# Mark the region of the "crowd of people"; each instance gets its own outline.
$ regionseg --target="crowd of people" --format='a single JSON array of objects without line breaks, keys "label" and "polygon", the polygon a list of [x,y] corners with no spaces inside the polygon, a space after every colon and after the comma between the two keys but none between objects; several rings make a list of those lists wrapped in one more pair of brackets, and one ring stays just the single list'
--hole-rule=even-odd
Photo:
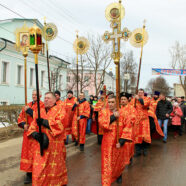
[{"label": "crowd of people", "polygon": [[[32,93],[32,101],[26,106],[24,106],[18,119],[18,126],[24,129],[20,168],[22,171],[26,172],[24,183],[27,184],[32,183],[33,186],[38,186],[59,185],[63,186],[68,184],[67,173],[66,160],[66,150],[65,146],[70,142],[69,136],[71,135],[72,141],[82,152],[85,150],[86,134],[95,133],[97,136],[97,141],[101,146],[101,182],[103,186],[109,186],[115,181],[122,184],[122,173],[126,165],[132,164],[133,157],[138,157],[142,155],[147,156],[149,144],[151,144],[152,138],[161,139],[167,144],[167,137],[168,125],[170,124],[174,133],[174,138],[182,135],[185,130],[186,118],[186,102],[184,97],[180,97],[172,99],[167,99],[165,94],[156,91],[152,97],[145,94],[143,89],[139,89],[137,94],[134,96],[123,91],[120,95],[119,107],[118,108],[117,99],[113,92],[100,91],[99,97],[91,95],[88,101],[87,101],[83,92],[80,93],[78,99],[73,95],[73,91],[69,90],[66,99],[62,101],[60,91],[50,92],[45,93],[44,102],[42,102],[41,93],[40,96],[39,109],[37,103],[37,93],[35,89]],[[38,115],[38,108],[40,111]]]}]

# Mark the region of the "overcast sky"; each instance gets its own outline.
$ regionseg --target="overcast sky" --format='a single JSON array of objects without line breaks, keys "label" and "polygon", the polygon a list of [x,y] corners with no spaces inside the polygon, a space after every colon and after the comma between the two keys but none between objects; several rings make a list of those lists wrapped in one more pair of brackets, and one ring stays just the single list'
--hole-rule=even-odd
[{"label": "overcast sky", "polygon": [[[149,40],[144,49],[140,83],[140,87],[145,88],[149,80],[158,76],[152,76],[151,70],[153,67],[160,68],[171,68],[170,65],[171,57],[170,59],[169,48],[174,45],[176,40],[182,44],[186,44],[186,0],[126,0],[121,2],[125,9],[125,16],[122,22],[122,28],[126,27],[132,31],[136,28],[141,27],[145,18],[147,20],[146,29],[149,35]],[[52,22],[56,24],[58,28],[59,33],[58,35],[63,39],[57,38],[50,43],[50,47],[51,53],[55,54],[60,57],[66,59],[74,55],[72,44],[75,39],[75,31],[78,30],[80,35],[95,34],[103,34],[106,30],[111,31],[110,24],[105,18],[105,8],[111,3],[119,1],[109,0],[39,0],[35,1],[21,0],[0,0],[0,3],[6,6],[27,18],[38,18],[42,24],[43,22],[43,17],[46,16],[48,22]],[[122,51],[134,50],[135,61],[139,64],[140,49],[136,49],[127,42],[122,41]],[[1,14],[0,19],[4,19],[20,17],[0,6],[0,10]],[[179,80],[174,76],[165,77],[171,86]]]}]

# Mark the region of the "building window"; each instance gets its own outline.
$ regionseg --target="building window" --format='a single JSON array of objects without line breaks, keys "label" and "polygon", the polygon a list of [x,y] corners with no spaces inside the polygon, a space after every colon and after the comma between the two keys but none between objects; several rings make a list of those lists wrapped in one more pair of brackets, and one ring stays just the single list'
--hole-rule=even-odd
[{"label": "building window", "polygon": [[41,86],[43,89],[44,85],[44,81],[45,75],[45,71],[41,71]]},{"label": "building window", "polygon": [[63,76],[61,75],[59,75],[59,89],[62,90],[63,80]]},{"label": "building window", "polygon": [[20,85],[22,84],[22,80],[23,70],[23,66],[19,65],[17,67],[17,84]]},{"label": "building window", "polygon": [[8,102],[4,101],[0,101],[0,105],[8,105]]},{"label": "building window", "polygon": [[42,50],[40,52],[41,55],[45,55],[45,43],[42,43]]},{"label": "building window", "polygon": [[2,83],[8,83],[8,63],[6,62],[2,62]]},{"label": "building window", "polygon": [[32,68],[30,68],[30,87],[33,87],[34,77],[34,69]]},{"label": "building window", "polygon": [[70,76],[67,76],[67,81],[69,84],[70,80]]}]

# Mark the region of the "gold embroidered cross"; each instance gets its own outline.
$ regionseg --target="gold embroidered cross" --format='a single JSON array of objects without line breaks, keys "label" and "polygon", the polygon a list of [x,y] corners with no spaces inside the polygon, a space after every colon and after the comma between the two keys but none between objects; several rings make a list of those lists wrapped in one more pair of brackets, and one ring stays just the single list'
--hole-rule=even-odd
[{"label": "gold embroidered cross", "polygon": [[54,155],[54,159],[58,153],[55,149],[55,152],[52,152],[52,154]]},{"label": "gold embroidered cross", "polygon": [[52,163],[49,164],[53,167],[52,168],[57,165],[56,164],[54,161],[54,159]]}]

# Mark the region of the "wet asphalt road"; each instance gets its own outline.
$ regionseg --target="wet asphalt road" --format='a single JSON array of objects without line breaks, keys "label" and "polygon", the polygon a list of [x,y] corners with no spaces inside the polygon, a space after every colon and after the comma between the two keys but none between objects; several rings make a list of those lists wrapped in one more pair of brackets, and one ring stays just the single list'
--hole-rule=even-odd
[{"label": "wet asphalt road", "polygon": [[[149,149],[149,153],[147,157],[142,157],[134,158],[133,165],[126,167],[123,173],[123,182],[122,186],[186,186],[186,135],[179,137],[175,140],[170,134],[167,144],[165,144],[160,140],[153,141],[153,142]],[[86,151],[68,159],[69,177],[69,186],[101,186],[101,157],[100,148],[97,144],[86,150]],[[116,186],[119,184],[113,183],[112,186]],[[69,168],[72,167],[72,169]]]},{"label": "wet asphalt road", "polygon": [[[174,139],[170,133],[167,144],[162,143],[160,140],[154,141],[149,149],[149,153],[147,157],[142,156],[134,159],[132,166],[127,166],[123,173],[123,181],[122,186],[186,186],[186,135]],[[101,186],[101,147],[96,144],[95,137],[85,148],[85,152],[80,152],[78,151],[69,157],[67,159],[68,177],[69,181],[68,186]],[[6,186],[23,186],[22,182],[24,174],[19,171],[19,165],[15,164],[16,171],[15,174],[20,174],[19,178],[6,184]],[[119,184],[113,183],[112,186],[116,186]]]}]

